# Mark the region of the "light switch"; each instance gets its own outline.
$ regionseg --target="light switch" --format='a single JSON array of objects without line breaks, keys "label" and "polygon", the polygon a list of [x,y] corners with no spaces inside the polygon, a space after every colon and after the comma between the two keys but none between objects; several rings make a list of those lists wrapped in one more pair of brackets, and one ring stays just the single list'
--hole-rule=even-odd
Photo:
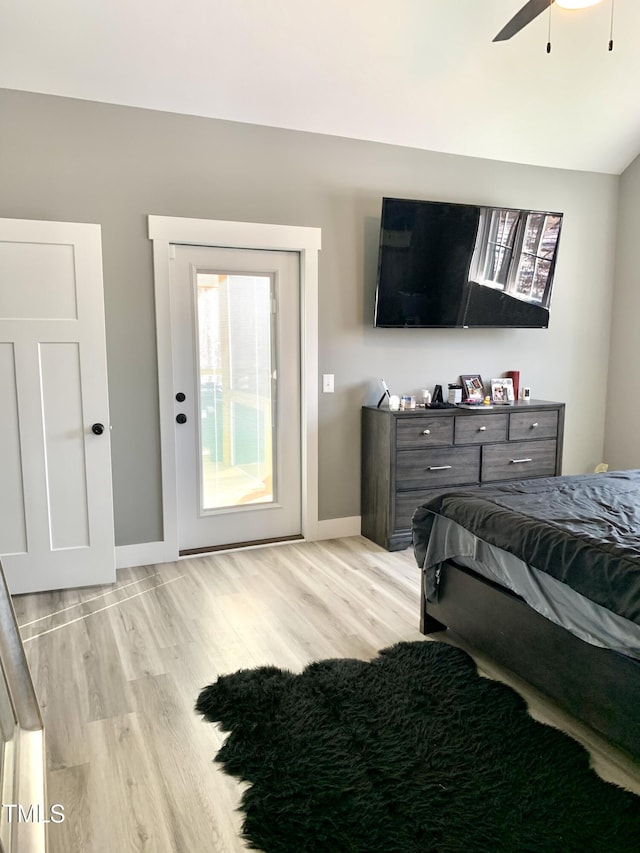
[{"label": "light switch", "polygon": [[323,393],[334,393],[334,374],[323,374]]}]

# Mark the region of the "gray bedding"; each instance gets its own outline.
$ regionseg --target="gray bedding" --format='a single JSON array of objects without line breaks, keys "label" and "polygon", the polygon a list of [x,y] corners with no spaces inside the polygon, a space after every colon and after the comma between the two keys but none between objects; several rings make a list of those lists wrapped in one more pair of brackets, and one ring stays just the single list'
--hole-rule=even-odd
[{"label": "gray bedding", "polygon": [[640,470],[601,474],[548,478],[511,483],[467,493],[458,492],[441,495],[416,510],[413,520],[414,549],[419,565],[424,566],[430,532],[436,514],[452,520],[486,543],[502,550],[566,585],[587,599],[640,626]]}]

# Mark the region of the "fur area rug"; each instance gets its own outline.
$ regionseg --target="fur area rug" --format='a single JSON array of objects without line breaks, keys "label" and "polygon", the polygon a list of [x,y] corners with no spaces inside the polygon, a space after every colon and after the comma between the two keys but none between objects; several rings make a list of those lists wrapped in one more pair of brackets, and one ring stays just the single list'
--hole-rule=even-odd
[{"label": "fur area rug", "polygon": [[195,710],[230,734],[216,757],[226,773],[251,784],[242,796],[243,834],[250,847],[270,853],[585,853],[638,853],[640,849],[640,797],[603,781],[590,769],[588,753],[570,737],[531,718],[521,697],[505,685],[479,676],[471,658],[461,650],[440,642],[403,642],[386,649],[370,662],[348,659],[325,660],[309,665],[300,675],[267,666],[223,676],[200,693]]}]

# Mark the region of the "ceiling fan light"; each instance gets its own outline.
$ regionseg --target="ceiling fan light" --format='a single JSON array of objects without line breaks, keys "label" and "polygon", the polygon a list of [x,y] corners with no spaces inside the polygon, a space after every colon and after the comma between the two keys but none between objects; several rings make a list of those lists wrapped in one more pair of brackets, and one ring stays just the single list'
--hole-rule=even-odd
[{"label": "ceiling fan light", "polygon": [[556,4],[561,8],[573,10],[581,9],[596,5],[603,0],[555,0]]}]

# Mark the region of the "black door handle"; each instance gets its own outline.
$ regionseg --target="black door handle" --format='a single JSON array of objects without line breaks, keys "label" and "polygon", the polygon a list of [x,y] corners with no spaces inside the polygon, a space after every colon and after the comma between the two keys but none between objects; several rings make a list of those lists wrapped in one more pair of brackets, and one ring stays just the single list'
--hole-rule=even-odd
[{"label": "black door handle", "polygon": [[103,434],[104,430],[104,425],[100,423],[94,423],[91,428],[92,431],[95,435],[99,435]]},{"label": "black door handle", "polygon": [[176,416],[176,420],[178,424],[183,424],[187,422],[187,417],[184,413],[180,413]]}]

